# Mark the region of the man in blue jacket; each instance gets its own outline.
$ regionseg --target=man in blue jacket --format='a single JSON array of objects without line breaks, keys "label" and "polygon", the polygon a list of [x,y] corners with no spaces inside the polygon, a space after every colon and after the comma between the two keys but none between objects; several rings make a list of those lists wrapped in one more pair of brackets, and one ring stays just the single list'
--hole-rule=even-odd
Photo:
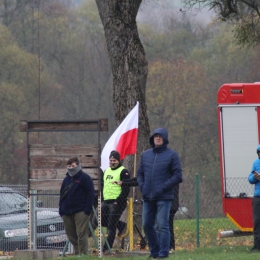
[{"label": "man in blue jacket", "polygon": [[61,187],[60,192],[59,213],[62,218],[64,222],[65,230],[68,237],[73,246],[76,255],[87,255],[88,253],[89,216],[91,212],[94,201],[94,187],[93,182],[90,176],[82,171],[81,166],[77,157],[73,157],[68,160],[67,165],[67,169],[68,171],[64,180]]},{"label": "man in blue jacket", "polygon": [[252,202],[253,213],[254,229],[253,234],[254,232],[254,245],[250,252],[260,252],[260,145],[258,145],[256,152],[258,156],[258,157],[253,163],[253,165],[251,171],[248,178],[249,183],[255,185],[254,190],[254,196]]},{"label": "man in blue jacket", "polygon": [[180,159],[177,153],[167,147],[168,143],[168,133],[166,129],[162,128],[156,128],[150,138],[150,145],[153,147],[142,153],[139,167],[137,173],[137,181],[143,197],[144,202],[143,205],[143,226],[145,234],[149,244],[150,254],[150,258],[164,258],[168,257],[170,245],[169,216],[171,206],[174,196],[174,187],[182,182],[182,171]]}]

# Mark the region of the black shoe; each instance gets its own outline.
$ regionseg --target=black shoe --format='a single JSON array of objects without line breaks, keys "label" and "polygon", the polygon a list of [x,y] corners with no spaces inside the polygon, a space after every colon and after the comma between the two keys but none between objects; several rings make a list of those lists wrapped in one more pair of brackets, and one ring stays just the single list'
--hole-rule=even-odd
[{"label": "black shoe", "polygon": [[250,253],[254,253],[259,252],[260,254],[260,248],[253,247],[249,252]]},{"label": "black shoe", "polygon": [[123,235],[125,231],[127,224],[124,222],[122,222],[122,224],[120,228],[121,229],[117,229],[119,230],[117,236],[119,236],[119,237]]},{"label": "black shoe", "polygon": [[166,258],[168,258],[168,256],[158,256],[159,259]]},{"label": "black shoe", "polygon": [[149,255],[148,259],[157,259],[158,257],[159,256],[155,256]]}]

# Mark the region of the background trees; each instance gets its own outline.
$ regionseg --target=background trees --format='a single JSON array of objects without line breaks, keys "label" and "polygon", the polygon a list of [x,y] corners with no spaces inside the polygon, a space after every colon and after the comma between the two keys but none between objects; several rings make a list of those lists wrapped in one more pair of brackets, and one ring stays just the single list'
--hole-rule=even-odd
[{"label": "background trees", "polygon": [[[8,6],[4,5],[5,1],[0,1],[0,65],[0,137],[0,158],[1,164],[0,175],[2,182],[26,183],[26,167],[25,134],[19,132],[18,124],[20,119],[33,120],[40,119],[45,120],[56,119],[60,120],[75,119],[109,118],[109,133],[102,133],[102,146],[115,129],[117,124],[125,115],[115,118],[113,106],[113,88],[111,67],[102,24],[94,1],[81,1],[80,5],[72,1],[49,0],[45,1],[26,0],[28,1],[8,1]],[[140,38],[145,50],[149,68],[149,72],[147,76],[146,101],[149,124],[152,129],[159,126],[166,127],[169,132],[170,147],[180,152],[185,176],[191,176],[197,172],[203,175],[209,186],[220,192],[217,128],[216,94],[221,85],[228,82],[252,82],[259,81],[259,47],[243,49],[235,44],[232,32],[232,25],[204,24],[190,18],[189,15],[175,16],[175,8],[169,11],[159,18],[151,15],[148,21],[140,18],[137,22]],[[40,137],[43,142],[57,142],[65,140],[72,143],[79,142],[90,142],[92,137],[80,135],[74,138],[67,135]],[[130,89],[121,78],[124,89],[129,93]],[[148,138],[144,140],[143,147],[148,146]],[[128,108],[132,105],[131,100],[126,100]],[[140,12],[144,12],[146,8],[145,4]],[[120,98],[122,107],[124,99]],[[39,111],[39,96],[40,98],[40,114]]]},{"label": "background trees", "polygon": [[[17,181],[26,181],[26,175],[22,174],[26,164],[19,151],[23,146],[25,140],[19,132],[19,121],[29,115],[33,104],[35,89],[34,85],[36,82],[35,77],[36,69],[35,71],[36,60],[34,56],[20,49],[19,48],[15,40],[5,26],[0,25],[0,77],[0,137],[0,161],[1,165],[0,174],[2,182]],[[18,162],[18,157],[24,161],[20,164]]]},{"label": "background trees", "polygon": [[260,35],[259,31],[260,27],[260,5],[259,1],[251,0],[239,0],[235,1],[231,0],[183,0],[187,7],[198,9],[205,7],[215,10],[217,14],[217,18],[221,21],[229,21],[234,24],[234,28],[235,36],[239,45],[246,46],[257,46],[260,42]]},{"label": "background trees", "polygon": [[[170,26],[163,31],[156,32],[151,29],[148,37],[143,30],[140,37],[144,38],[145,48],[149,50],[147,56],[149,63],[149,73],[147,85],[147,104],[150,123],[152,128],[161,125],[167,126],[169,133],[170,146],[179,152],[182,160],[184,177],[182,188],[184,193],[190,189],[194,189],[188,181],[195,173],[199,173],[206,185],[200,186],[202,197],[200,206],[207,208],[207,201],[220,202],[221,198],[219,167],[219,152],[217,130],[216,94],[220,86],[227,82],[254,82],[258,76],[251,69],[257,55],[257,49],[243,49],[235,44],[232,32],[232,26],[203,26],[199,23],[194,21],[187,24],[184,19],[184,25],[176,29]],[[193,201],[183,195],[181,205],[187,205],[191,210]],[[152,40],[156,34],[158,41],[162,44],[154,44]],[[210,186],[212,193],[205,198],[202,194],[206,194]],[[175,36],[181,43],[173,46],[171,42],[176,41]],[[190,40],[186,46],[185,37],[196,40]],[[146,48],[146,43],[149,36],[148,48]],[[183,45],[188,47],[181,51]],[[160,53],[168,53],[165,57]]]}]

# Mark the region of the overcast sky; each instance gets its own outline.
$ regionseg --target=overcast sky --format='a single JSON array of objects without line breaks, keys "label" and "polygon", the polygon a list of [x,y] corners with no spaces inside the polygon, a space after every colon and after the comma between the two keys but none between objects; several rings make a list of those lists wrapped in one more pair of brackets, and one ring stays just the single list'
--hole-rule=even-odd
[{"label": "overcast sky", "polygon": [[214,16],[213,12],[208,10],[208,8],[204,8],[203,10],[198,11],[187,11],[184,15],[184,13],[180,11],[180,9],[185,10],[181,1],[177,0],[143,0],[142,4],[139,10],[137,18],[137,21],[148,22],[149,24],[149,20],[154,19],[158,22],[158,24],[162,23],[162,18],[163,18],[165,14],[171,15],[175,17],[178,16],[185,15],[192,19],[194,19],[208,23],[211,21]]}]

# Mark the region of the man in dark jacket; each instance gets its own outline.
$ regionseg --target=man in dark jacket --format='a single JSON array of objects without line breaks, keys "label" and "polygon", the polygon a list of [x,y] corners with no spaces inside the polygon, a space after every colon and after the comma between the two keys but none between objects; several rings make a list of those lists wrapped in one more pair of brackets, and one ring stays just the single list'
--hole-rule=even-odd
[{"label": "man in dark jacket", "polygon": [[88,254],[88,245],[89,223],[89,216],[92,210],[92,206],[94,202],[94,187],[93,182],[89,175],[85,173],[81,170],[81,166],[77,157],[70,158],[67,163],[67,169],[68,171],[64,180],[61,187],[60,192],[59,213],[62,218],[64,222],[65,230],[68,237],[74,248],[75,254],[77,255]]},{"label": "man in dark jacket", "polygon": [[[147,240],[148,240],[151,256],[153,258],[164,258],[168,257],[170,246],[169,215],[171,206],[174,196],[174,187],[182,182],[182,171],[180,159],[177,153],[167,147],[168,143],[168,133],[166,129],[162,128],[155,129],[150,139],[151,148],[142,153],[139,167],[137,173],[137,181],[143,197],[143,226]],[[155,223],[157,225],[158,233],[155,227]]]}]

